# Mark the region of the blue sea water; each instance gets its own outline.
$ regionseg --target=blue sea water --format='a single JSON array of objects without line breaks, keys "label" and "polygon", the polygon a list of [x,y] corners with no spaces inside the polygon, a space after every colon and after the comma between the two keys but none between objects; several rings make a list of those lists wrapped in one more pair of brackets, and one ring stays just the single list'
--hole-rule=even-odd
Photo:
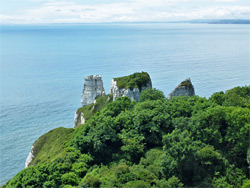
[{"label": "blue sea water", "polygon": [[0,186],[12,178],[16,173],[24,168],[25,160],[33,143],[38,137],[52,129],[60,126],[67,127],[73,127],[74,112],[80,105],[80,100],[84,79],[87,75],[98,74],[102,75],[106,93],[109,93],[109,86],[112,78],[127,75],[136,72],[145,71],[150,74],[154,87],[161,90],[167,95],[183,80],[190,77],[194,85],[197,95],[208,98],[213,92],[225,91],[234,87],[249,85],[250,40],[249,35],[250,30],[249,25],[224,25],[202,24],[87,24],[83,25],[58,25],[0,26],[1,46],[0,50],[1,60],[0,84],[1,88],[0,95],[0,107],[1,111],[0,118],[1,127],[0,140],[1,149],[0,164]]}]

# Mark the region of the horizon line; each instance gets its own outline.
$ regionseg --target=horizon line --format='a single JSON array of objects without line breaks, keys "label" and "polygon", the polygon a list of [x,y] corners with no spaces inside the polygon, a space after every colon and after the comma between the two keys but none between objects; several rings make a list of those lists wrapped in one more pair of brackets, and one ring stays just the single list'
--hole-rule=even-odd
[{"label": "horizon line", "polygon": [[43,22],[45,23],[0,23],[0,26],[9,25],[61,25],[59,24],[66,25],[71,25],[76,24],[74,25],[88,24],[92,25],[99,24],[139,24],[156,23],[154,24],[161,23],[193,23],[191,24],[199,23],[210,24],[208,23],[221,24],[250,24],[250,19],[191,19],[191,20],[169,21],[130,21],[112,22],[70,22],[72,23],[65,22],[60,23],[60,22],[49,23]]}]

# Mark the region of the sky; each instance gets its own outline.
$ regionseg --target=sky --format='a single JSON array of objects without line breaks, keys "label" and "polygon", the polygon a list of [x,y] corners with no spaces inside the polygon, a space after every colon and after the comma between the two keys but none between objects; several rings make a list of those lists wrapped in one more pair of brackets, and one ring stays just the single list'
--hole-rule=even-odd
[{"label": "sky", "polygon": [[123,22],[142,22],[146,21],[151,22],[178,21],[198,19],[250,19],[250,0],[125,0],[127,1],[119,0],[0,0],[0,24],[32,24],[55,23],[78,23]]}]

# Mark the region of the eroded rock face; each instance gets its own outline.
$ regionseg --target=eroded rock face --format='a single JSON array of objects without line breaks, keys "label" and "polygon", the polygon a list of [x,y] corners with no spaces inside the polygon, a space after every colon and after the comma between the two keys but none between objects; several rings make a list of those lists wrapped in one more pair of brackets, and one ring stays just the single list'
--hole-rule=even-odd
[{"label": "eroded rock face", "polygon": [[74,128],[78,127],[80,125],[85,124],[85,120],[84,115],[82,112],[78,113],[76,111],[74,119]]},{"label": "eroded rock face", "polygon": [[194,96],[195,94],[194,86],[192,85],[191,80],[189,77],[188,79],[187,79],[182,82],[168,95],[168,99],[170,99],[175,96]]},{"label": "eroded rock face", "polygon": [[31,150],[26,160],[25,164],[25,168],[27,168],[32,161],[33,157],[34,159],[33,151],[34,147],[32,144]]},{"label": "eroded rock face", "polygon": [[99,96],[104,96],[105,94],[104,88],[103,85],[102,77],[99,75],[92,75],[85,78],[84,87],[82,94],[81,100],[82,106],[85,106],[90,104],[94,102],[95,98]]},{"label": "eroded rock face", "polygon": [[113,101],[115,101],[118,97],[122,97],[126,96],[130,98],[132,100],[134,100],[139,101],[141,92],[144,90],[149,89],[147,88],[152,88],[152,85],[151,80],[145,85],[147,86],[143,86],[140,91],[139,88],[134,88],[131,90],[130,88],[126,89],[122,88],[118,88],[117,83],[114,79],[111,82],[110,90],[110,94],[114,95],[113,96]]}]

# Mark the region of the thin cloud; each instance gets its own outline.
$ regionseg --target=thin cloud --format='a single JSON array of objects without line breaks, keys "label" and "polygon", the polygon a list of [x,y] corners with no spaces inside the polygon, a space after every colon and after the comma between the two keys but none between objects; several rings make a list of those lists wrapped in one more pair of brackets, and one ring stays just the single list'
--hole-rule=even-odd
[{"label": "thin cloud", "polygon": [[[239,19],[250,18],[250,6],[210,6],[190,7],[184,6],[183,2],[202,2],[202,0],[181,0],[177,1],[169,0],[132,0],[125,3],[92,4],[78,4],[73,2],[55,1],[45,0],[40,7],[25,10],[17,11],[10,15],[0,15],[1,23],[27,23],[25,24],[34,23],[86,23],[109,22],[126,22],[149,21],[169,21],[195,19],[223,19],[227,18],[230,19],[234,18]],[[234,0],[210,0],[213,1],[219,2],[226,1],[236,1]],[[34,0],[38,2],[43,0]]]}]

